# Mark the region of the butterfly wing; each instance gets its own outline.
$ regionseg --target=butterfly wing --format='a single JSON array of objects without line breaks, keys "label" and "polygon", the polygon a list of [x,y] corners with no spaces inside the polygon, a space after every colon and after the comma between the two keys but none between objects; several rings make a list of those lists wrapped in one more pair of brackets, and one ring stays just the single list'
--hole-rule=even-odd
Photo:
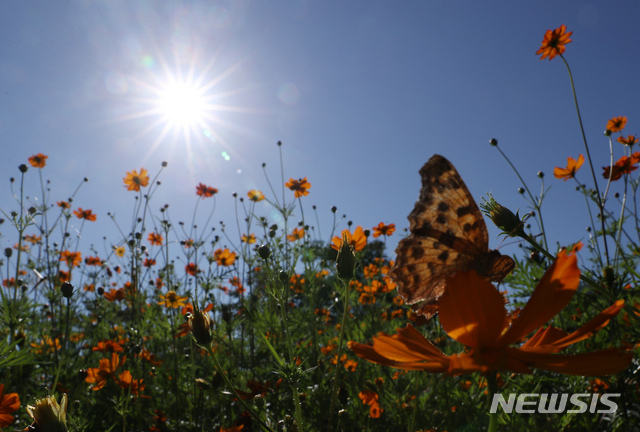
[{"label": "butterfly wing", "polygon": [[422,185],[419,198],[408,217],[410,224],[410,236],[400,241],[396,250],[397,259],[389,273],[398,286],[399,294],[410,304],[420,303],[413,307],[418,313],[429,317],[437,311],[437,301],[444,291],[445,278],[459,272],[473,269],[493,280],[501,280],[513,267],[513,259],[488,250],[488,232],[479,208],[453,165],[445,158],[435,154],[420,170]]}]

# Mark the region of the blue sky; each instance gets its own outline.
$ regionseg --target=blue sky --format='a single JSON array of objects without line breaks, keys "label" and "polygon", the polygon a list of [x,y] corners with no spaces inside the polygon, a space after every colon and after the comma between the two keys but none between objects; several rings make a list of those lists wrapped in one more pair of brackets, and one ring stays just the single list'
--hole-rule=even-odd
[{"label": "blue sky", "polygon": [[[93,209],[99,221],[85,228],[82,248],[107,236],[115,243],[120,239],[106,212],[114,212],[123,226],[128,226],[134,195],[122,186],[125,172],[145,166],[152,174],[167,160],[153,210],[169,202],[173,221],[190,221],[196,200],[195,187],[200,182],[220,189],[213,219],[235,227],[232,194],[258,188],[270,195],[260,164],[266,163],[271,183],[280,184],[279,155],[275,142],[282,141],[285,178],[307,177],[312,187],[304,202],[309,223],[311,204],[318,208],[323,237],[328,238],[334,205],[355,224],[370,228],[382,221],[404,228],[420,187],[418,169],[436,152],[452,160],[478,202],[487,191],[508,207],[526,209],[515,174],[488,142],[495,136],[534,192],[541,189],[536,173],[543,170],[549,194],[544,204],[548,239],[565,244],[586,238],[587,221],[583,199],[573,191],[574,184],[553,179],[553,168],[584,152],[566,71],[560,59],[540,61],[535,54],[546,30],[565,24],[574,33],[565,53],[574,74],[587,135],[599,174],[608,159],[608,141],[601,135],[609,118],[625,114],[630,119],[625,132],[636,135],[640,121],[638,101],[639,2],[555,1],[516,2],[510,1],[346,1],[103,1],[73,0],[65,2],[36,1],[14,2],[0,16],[0,139],[2,143],[0,207],[7,212],[16,208],[7,179],[20,176],[16,167],[38,152],[49,156],[43,176],[51,181],[52,201],[65,199],[85,176],[90,180],[77,195],[74,205]],[[160,96],[172,81],[194,81],[209,105],[203,123],[184,132],[169,126],[166,114],[159,112]],[[26,179],[30,196],[39,191],[37,170],[31,168]],[[13,245],[16,235],[6,223],[1,227],[3,247]],[[585,168],[578,178],[591,184]],[[491,247],[500,244],[492,228]],[[201,203],[198,214],[205,215],[207,203]]]}]

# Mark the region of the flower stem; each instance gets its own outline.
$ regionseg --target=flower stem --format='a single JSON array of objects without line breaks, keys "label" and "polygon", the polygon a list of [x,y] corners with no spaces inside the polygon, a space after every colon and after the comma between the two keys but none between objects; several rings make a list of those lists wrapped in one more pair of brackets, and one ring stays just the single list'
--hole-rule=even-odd
[{"label": "flower stem", "polygon": [[[497,372],[492,372],[494,373],[487,374],[486,377],[488,383],[489,391],[488,397],[489,407],[493,399],[493,395],[497,392]],[[490,412],[489,416],[490,420],[489,421],[489,425],[487,431],[489,432],[493,432],[497,431],[498,421],[497,423],[498,418],[497,409],[496,412]]]},{"label": "flower stem", "polygon": [[597,180],[595,172],[590,154],[589,149],[577,99],[577,95],[571,70],[565,58],[560,54],[558,54],[563,61],[567,69],[569,75],[571,87],[575,105],[581,132],[591,172],[597,197],[596,201],[601,215],[600,222],[601,220],[601,227],[603,235],[603,243],[607,266],[609,263],[609,253],[605,234],[604,215],[604,203],[599,191]]},{"label": "flower stem", "polygon": [[345,286],[344,307],[340,331],[337,356],[336,367],[333,386],[332,395],[329,413],[328,430],[329,432],[331,429],[338,389],[339,373],[340,375],[341,358],[343,347],[343,341],[349,308],[350,285],[348,280],[345,284],[345,280],[339,279]]},{"label": "flower stem", "polygon": [[235,388],[231,383],[228,377],[222,368],[218,361],[216,356],[213,351],[210,345],[205,346],[200,346],[208,352],[214,363],[214,366],[219,375],[223,378],[227,386],[233,393],[238,401],[242,403],[252,416],[257,420],[260,425],[265,431],[274,432],[272,428],[270,428],[253,408],[242,399]]}]

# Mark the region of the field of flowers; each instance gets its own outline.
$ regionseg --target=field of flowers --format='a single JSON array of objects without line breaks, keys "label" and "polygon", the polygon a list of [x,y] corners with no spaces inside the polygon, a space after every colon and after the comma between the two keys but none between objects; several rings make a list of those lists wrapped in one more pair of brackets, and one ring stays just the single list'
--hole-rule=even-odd
[{"label": "field of flowers", "polygon": [[[637,206],[639,152],[632,151],[639,138],[622,134],[628,118],[615,116],[607,123],[605,137],[611,145],[611,161],[592,161],[585,136],[585,152],[553,172],[557,179],[576,181],[576,193],[583,194],[591,223],[589,242],[558,246],[544,231],[543,194],[536,196],[523,181],[521,191],[528,204],[527,215],[514,214],[490,198],[480,207],[505,234],[522,242],[515,268],[498,287],[471,270],[448,274],[437,317],[427,320],[412,309],[389,274],[397,257],[385,248],[387,236],[399,235],[393,223],[364,228],[355,224],[322,240],[314,229],[315,209],[304,202],[312,187],[307,178],[286,180],[233,196],[238,213],[239,239],[224,229],[212,230],[213,212],[197,215],[198,203],[217,199],[218,188],[200,183],[192,195],[196,205],[191,223],[176,222],[153,200],[166,164],[150,174],[145,168],[124,173],[123,184],[131,194],[132,218],[120,237],[106,240],[113,248],[105,255],[81,243],[81,232],[91,229],[98,216],[64,193],[48,189],[46,162],[57,155],[34,154],[10,176],[15,203],[2,203],[0,280],[0,429],[55,431],[473,431],[640,430],[639,302],[640,222]],[[489,413],[494,394],[583,394],[584,412]],[[562,57],[571,35],[564,26],[547,33],[538,54],[550,60]],[[28,170],[38,170],[41,190],[24,190],[23,181]],[[276,224],[257,210],[257,202],[265,201],[285,222]],[[609,413],[596,396],[615,393],[616,410]],[[74,220],[82,226],[77,234],[68,228]],[[607,165],[596,174],[595,165]]]}]

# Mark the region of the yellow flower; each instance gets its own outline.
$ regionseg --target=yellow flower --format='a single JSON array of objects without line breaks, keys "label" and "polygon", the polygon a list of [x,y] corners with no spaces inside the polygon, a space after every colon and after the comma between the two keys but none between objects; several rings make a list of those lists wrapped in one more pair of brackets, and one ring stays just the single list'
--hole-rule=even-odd
[{"label": "yellow flower", "polygon": [[112,248],[117,257],[123,257],[125,253],[125,248],[122,244],[122,246],[113,246]]},{"label": "yellow flower", "polygon": [[225,266],[229,266],[233,265],[236,259],[236,255],[235,252],[231,252],[228,248],[223,249],[225,250],[219,249],[214,252],[213,258],[217,263],[218,265]]},{"label": "yellow flower", "polygon": [[161,301],[157,303],[163,305],[168,308],[176,308],[180,307],[185,306],[188,299],[188,297],[179,296],[175,291],[171,290],[165,295],[160,295]]},{"label": "yellow flower", "polygon": [[148,186],[149,182],[149,177],[146,169],[142,168],[141,167],[139,175],[136,170],[132,170],[131,172],[127,172],[123,180],[128,191],[140,191],[140,187],[144,187]]},{"label": "yellow flower", "polygon": [[260,191],[255,189],[250,191],[247,194],[248,198],[252,201],[257,202],[264,200],[265,198],[264,194]]}]

